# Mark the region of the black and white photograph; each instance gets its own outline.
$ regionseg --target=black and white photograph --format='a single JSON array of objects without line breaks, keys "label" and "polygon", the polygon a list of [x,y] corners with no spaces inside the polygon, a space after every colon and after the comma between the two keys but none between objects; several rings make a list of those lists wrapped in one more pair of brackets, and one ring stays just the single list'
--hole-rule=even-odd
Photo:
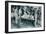
[{"label": "black and white photograph", "polygon": [[[23,31],[37,31],[41,30],[42,31],[43,30],[44,32],[44,2],[43,4],[41,3],[32,3],[34,2],[30,3],[24,2],[26,3],[22,2],[17,2],[19,3],[15,2],[9,2],[8,5],[8,32],[12,32]],[[6,7],[7,7],[7,6],[6,5]],[[7,10],[6,9],[6,11],[7,11]]]},{"label": "black and white photograph", "polygon": [[[34,6],[27,6],[15,5],[11,5],[11,28],[22,28],[33,27],[38,26],[36,27],[41,27],[41,7],[39,6],[40,7]],[[36,24],[34,23],[37,22]],[[37,13],[37,14],[36,15],[36,13]]]}]

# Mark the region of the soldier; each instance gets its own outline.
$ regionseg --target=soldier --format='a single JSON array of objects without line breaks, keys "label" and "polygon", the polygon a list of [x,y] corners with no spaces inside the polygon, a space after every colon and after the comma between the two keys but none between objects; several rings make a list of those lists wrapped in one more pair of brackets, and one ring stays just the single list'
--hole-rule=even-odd
[{"label": "soldier", "polygon": [[18,23],[18,8],[17,6],[15,10],[14,10],[15,22],[17,25]]},{"label": "soldier", "polygon": [[21,19],[22,11],[22,7],[20,7],[19,12],[19,25],[21,25],[22,24]]}]

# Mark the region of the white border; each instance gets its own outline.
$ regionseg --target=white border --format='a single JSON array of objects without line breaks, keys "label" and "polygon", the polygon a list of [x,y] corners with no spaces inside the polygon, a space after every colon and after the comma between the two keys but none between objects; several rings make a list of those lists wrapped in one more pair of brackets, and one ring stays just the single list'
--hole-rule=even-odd
[{"label": "white border", "polygon": [[[40,4],[32,4],[20,3],[9,3],[8,6],[8,32],[20,31],[24,31],[33,30],[43,30],[44,28],[44,7],[43,9],[44,6]],[[18,29],[11,29],[11,5],[18,5],[29,6],[41,6],[42,7],[41,11],[42,13],[41,18],[42,16],[41,21],[42,19],[41,24],[42,26],[38,28],[26,28],[22,29],[24,28]]]}]

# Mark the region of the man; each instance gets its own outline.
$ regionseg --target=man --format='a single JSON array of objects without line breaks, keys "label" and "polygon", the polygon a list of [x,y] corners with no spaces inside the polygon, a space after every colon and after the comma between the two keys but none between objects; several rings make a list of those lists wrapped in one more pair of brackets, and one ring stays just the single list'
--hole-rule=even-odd
[{"label": "man", "polygon": [[21,22],[21,17],[22,11],[22,7],[20,7],[19,12],[19,25],[23,24]]},{"label": "man", "polygon": [[20,17],[24,18],[28,18],[26,11],[27,13],[27,6],[24,6],[23,11],[24,9],[23,13],[24,12],[23,16]]},{"label": "man", "polygon": [[18,8],[17,6],[15,10],[14,8],[14,13],[15,19],[15,23],[18,24],[18,18],[19,20],[18,15]]}]

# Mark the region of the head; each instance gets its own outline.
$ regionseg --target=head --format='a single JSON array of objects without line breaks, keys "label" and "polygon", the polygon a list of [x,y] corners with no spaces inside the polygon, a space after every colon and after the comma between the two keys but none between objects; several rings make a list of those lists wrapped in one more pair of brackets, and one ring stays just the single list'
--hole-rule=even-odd
[{"label": "head", "polygon": [[15,8],[18,9],[18,7]]},{"label": "head", "polygon": [[27,7],[25,5],[23,9],[25,10],[23,11],[27,11]]}]

